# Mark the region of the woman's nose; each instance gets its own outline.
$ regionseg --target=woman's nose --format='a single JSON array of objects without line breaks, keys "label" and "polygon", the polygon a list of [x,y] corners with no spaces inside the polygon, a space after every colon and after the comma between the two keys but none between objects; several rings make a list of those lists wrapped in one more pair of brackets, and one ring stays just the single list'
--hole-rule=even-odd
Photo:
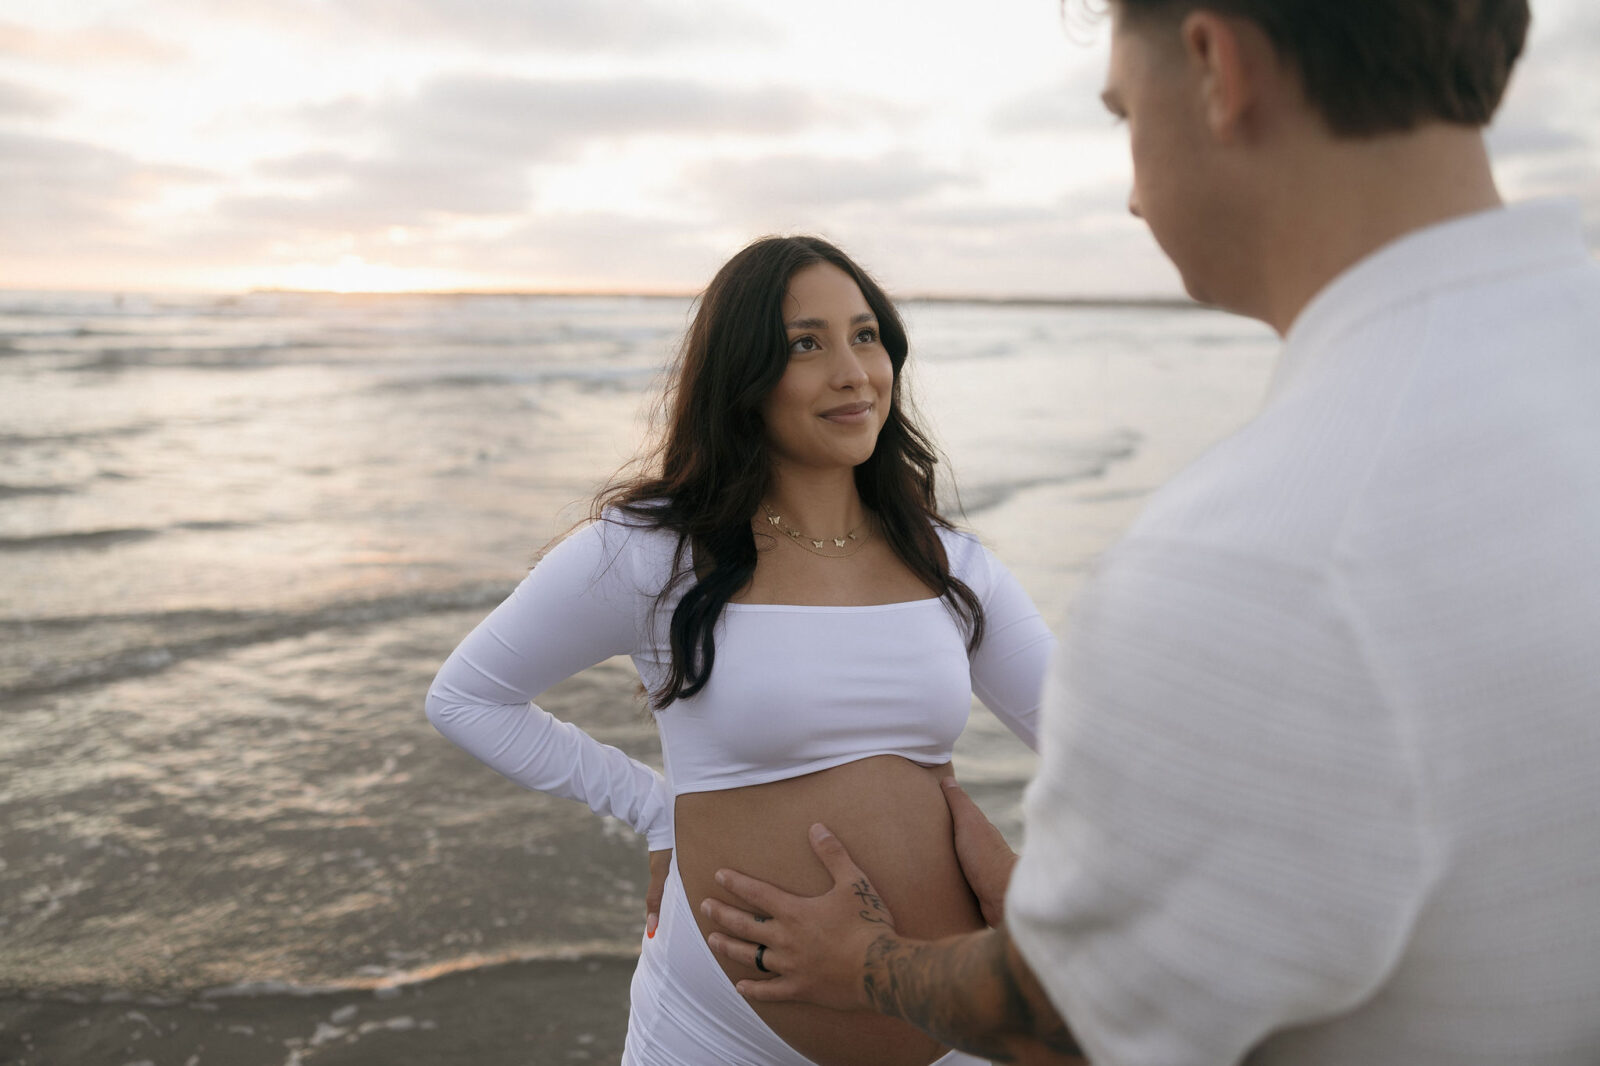
[{"label": "woman's nose", "polygon": [[852,348],[845,346],[835,361],[834,381],[835,387],[858,387],[867,381],[867,374],[862,361]]}]

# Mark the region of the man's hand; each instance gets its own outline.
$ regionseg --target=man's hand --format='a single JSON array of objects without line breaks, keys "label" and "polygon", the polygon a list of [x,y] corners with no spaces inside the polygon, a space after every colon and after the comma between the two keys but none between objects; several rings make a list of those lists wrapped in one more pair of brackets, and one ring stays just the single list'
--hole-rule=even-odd
[{"label": "man's hand", "polygon": [[654,937],[659,920],[659,914],[664,892],[664,886],[669,870],[673,850],[669,848],[649,852],[649,868],[650,878],[646,896],[646,935],[649,939]]},{"label": "man's hand", "polygon": [[737,990],[748,999],[759,1001],[803,1001],[843,1010],[864,1010],[874,1007],[864,984],[867,952],[880,939],[894,939],[893,918],[863,872],[853,862],[840,841],[819,824],[811,827],[810,844],[835,882],[823,896],[801,897],[731,870],[718,870],[716,883],[750,906],[754,913],[709,898],[701,903],[702,911],[725,932],[712,932],[707,941],[716,952],[732,960],[755,968],[758,946],[765,945],[760,964],[774,975],[768,979],[739,981]]},{"label": "man's hand", "polygon": [[1018,859],[1001,834],[957,783],[953,776],[942,779],[943,792],[952,816],[956,852],[966,880],[979,902],[984,921],[992,928],[1003,925],[1005,897],[1013,871]]},{"label": "man's hand", "polygon": [[[720,929],[707,938],[715,952],[753,968],[761,945],[761,963],[773,977],[738,982],[738,991],[751,1001],[804,1001],[843,1010],[871,1009],[909,1022],[947,1045],[1003,1063],[1082,1063],[1072,1036],[1002,927],[929,942],[901,937],[894,932],[892,916],[841,843],[819,824],[811,827],[811,845],[835,883],[821,896],[801,897],[733,871],[718,870],[716,881],[755,912],[706,898],[700,908]],[[953,791],[959,836],[968,836],[974,866],[986,882],[1003,885],[1016,858],[1006,862],[993,842],[999,835],[958,788]]]}]

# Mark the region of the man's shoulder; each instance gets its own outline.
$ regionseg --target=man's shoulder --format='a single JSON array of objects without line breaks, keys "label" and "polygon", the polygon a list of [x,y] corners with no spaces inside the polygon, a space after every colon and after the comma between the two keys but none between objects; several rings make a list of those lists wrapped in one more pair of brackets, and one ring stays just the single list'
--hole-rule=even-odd
[{"label": "man's shoulder", "polygon": [[1150,497],[1124,540],[1154,544],[1189,545],[1198,550],[1221,549],[1235,555],[1251,555],[1314,566],[1330,554],[1337,532],[1361,491],[1362,472],[1374,440],[1355,429],[1320,437],[1298,425],[1298,411],[1280,405],[1264,411],[1247,425],[1216,444]]}]

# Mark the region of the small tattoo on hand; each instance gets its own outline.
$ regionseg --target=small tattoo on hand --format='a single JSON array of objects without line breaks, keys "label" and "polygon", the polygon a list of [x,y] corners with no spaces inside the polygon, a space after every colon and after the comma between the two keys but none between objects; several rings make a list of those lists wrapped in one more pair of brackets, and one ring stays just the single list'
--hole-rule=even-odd
[{"label": "small tattoo on hand", "polygon": [[864,878],[854,883],[851,891],[870,909],[864,909],[859,912],[859,916],[864,920],[880,924],[889,924],[884,915],[888,913],[879,896],[875,893],[867,880]]}]

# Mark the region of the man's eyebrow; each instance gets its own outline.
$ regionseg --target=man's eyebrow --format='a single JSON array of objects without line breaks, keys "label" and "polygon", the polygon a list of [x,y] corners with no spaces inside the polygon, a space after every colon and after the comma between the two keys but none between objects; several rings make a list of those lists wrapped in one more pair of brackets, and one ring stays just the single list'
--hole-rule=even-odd
[{"label": "man's eyebrow", "polygon": [[[826,329],[828,325],[827,320],[816,318],[809,318],[791,321],[785,324],[787,330]],[[875,315],[870,312],[863,312],[850,319],[849,324],[854,325],[875,321]]]}]

